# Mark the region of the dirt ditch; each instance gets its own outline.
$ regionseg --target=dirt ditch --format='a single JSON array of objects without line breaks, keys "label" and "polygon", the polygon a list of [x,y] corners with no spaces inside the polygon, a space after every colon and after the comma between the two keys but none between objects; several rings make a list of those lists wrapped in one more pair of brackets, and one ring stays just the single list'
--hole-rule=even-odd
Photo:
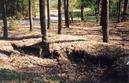
[{"label": "dirt ditch", "polygon": [[[42,73],[39,74],[47,76],[53,75],[52,73],[47,74],[46,72],[50,72],[52,68],[55,72],[54,71],[54,76],[58,77],[64,83],[68,81],[68,82],[87,83],[85,82],[92,83],[127,83],[129,82],[128,78],[129,74],[129,66],[126,65],[127,61],[128,56],[129,58],[129,53],[128,49],[125,49],[121,47],[112,45],[97,43],[92,43],[92,44],[88,42],[88,43],[84,41],[78,42],[68,42],[64,44],[65,43],[55,43],[49,44],[50,57],[48,59],[52,60],[53,59],[57,61],[57,65],[55,67],[53,66],[49,66],[51,67],[45,69],[45,67],[44,66],[39,69],[41,69]],[[14,44],[12,44],[13,48],[21,53],[23,53],[29,55],[34,55],[39,56],[40,52],[40,48],[34,45],[28,46],[18,46]],[[20,70],[33,72],[35,70],[31,70],[30,68],[24,68]],[[44,69],[48,71],[44,72],[43,72],[44,70],[42,69]],[[64,73],[64,76],[62,76],[62,73]],[[60,75],[61,73],[61,77]],[[38,73],[38,70],[37,71]]]}]

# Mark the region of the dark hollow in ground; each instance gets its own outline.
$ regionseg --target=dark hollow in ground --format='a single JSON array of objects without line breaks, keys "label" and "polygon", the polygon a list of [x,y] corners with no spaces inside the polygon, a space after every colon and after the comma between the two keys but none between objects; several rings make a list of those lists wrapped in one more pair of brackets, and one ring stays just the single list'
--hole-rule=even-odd
[{"label": "dark hollow in ground", "polygon": [[[58,64],[63,66],[65,67],[61,68],[64,73],[68,73],[66,74],[70,77],[66,79],[67,78],[61,78],[61,79],[66,81],[67,79],[69,82],[76,83],[109,83],[129,83],[129,66],[126,65],[126,60],[128,56],[128,55],[120,53],[113,55],[108,54],[108,50],[107,49],[107,53],[102,53],[104,54],[98,55],[96,56],[88,53],[84,50],[78,50],[80,51],[72,50],[71,52],[67,52],[67,51],[62,55],[67,56],[67,58],[70,62],[69,64],[73,65],[76,64],[71,70],[70,65],[60,64]],[[33,46],[27,46],[19,47],[15,45],[12,45],[16,51],[17,49],[18,51],[23,53],[28,54],[38,55],[40,51],[40,48],[37,48]],[[63,54],[61,54],[55,51],[54,51],[50,54],[53,56],[57,56],[55,57],[60,63],[62,59],[59,61],[59,57]],[[74,79],[75,80],[69,79],[73,76],[70,76],[73,71],[75,72],[77,76],[73,77]],[[68,70],[67,72],[64,70]],[[75,69],[76,71],[73,70]],[[105,50],[104,52],[106,52]],[[57,73],[59,73],[58,71]]]}]

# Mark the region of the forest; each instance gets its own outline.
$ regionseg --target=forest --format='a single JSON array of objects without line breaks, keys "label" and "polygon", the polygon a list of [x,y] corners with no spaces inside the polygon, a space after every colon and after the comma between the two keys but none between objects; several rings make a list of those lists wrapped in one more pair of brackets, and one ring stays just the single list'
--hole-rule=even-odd
[{"label": "forest", "polygon": [[129,0],[0,0],[0,83],[129,83]]}]

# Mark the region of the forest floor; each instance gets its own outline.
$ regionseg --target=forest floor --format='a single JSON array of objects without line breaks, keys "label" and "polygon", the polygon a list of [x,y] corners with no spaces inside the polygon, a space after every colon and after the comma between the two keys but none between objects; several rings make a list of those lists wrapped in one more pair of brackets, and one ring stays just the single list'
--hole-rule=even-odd
[{"label": "forest floor", "polygon": [[[10,30],[9,33],[9,40],[0,40],[0,69],[1,67],[0,74],[0,81],[12,81],[16,83],[19,82],[32,83],[30,82],[35,81],[37,83],[61,83],[59,82],[68,83],[122,83],[128,83],[129,81],[128,82],[129,73],[128,66],[126,66],[127,60],[129,56],[129,23],[127,22],[116,24],[118,23],[111,23],[110,26],[110,41],[108,44],[104,43],[102,43],[102,33],[101,28],[98,24],[89,22],[78,22],[78,21],[71,24],[70,28],[67,28],[63,27],[62,34],[63,35],[57,35],[57,23],[52,23],[51,28],[48,32],[48,36],[49,48],[51,52],[51,55],[56,56],[56,58],[42,58],[38,57],[39,55],[40,49],[27,48],[33,46],[40,42],[41,42],[40,30],[39,25],[35,25],[33,31],[29,33],[29,29],[28,26],[19,26]],[[16,48],[12,45],[14,44],[20,48],[18,49],[13,49]],[[0,28],[0,33],[2,37],[2,28]]]}]

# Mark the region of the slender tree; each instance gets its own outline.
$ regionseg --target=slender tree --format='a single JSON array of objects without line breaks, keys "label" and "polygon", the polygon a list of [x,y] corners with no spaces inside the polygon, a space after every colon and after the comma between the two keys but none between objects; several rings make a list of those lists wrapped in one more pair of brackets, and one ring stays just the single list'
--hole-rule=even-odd
[{"label": "slender tree", "polygon": [[29,4],[29,16],[30,28],[30,32],[31,32],[33,27],[33,23],[32,12],[32,4],[31,0],[28,0]]},{"label": "slender tree", "polygon": [[124,4],[123,13],[123,19],[122,17],[123,21],[125,21],[127,20],[128,8],[128,0],[124,0]]},{"label": "slender tree", "polygon": [[121,0],[118,0],[117,3],[117,15],[118,13],[117,17],[118,15],[117,22],[120,23],[121,21],[120,17],[121,19]]},{"label": "slender tree", "polygon": [[69,0],[64,0],[64,8],[65,20],[65,26],[69,28]]},{"label": "slender tree", "polygon": [[34,6],[33,10],[34,14],[33,12],[35,19],[36,17],[36,0],[33,0],[33,8]]},{"label": "slender tree", "polygon": [[109,42],[109,25],[108,27],[109,19],[109,0],[102,0],[102,4],[101,17],[101,22],[103,34],[103,42]]},{"label": "slender tree", "polygon": [[69,14],[70,18],[70,22],[71,24],[74,20],[73,15],[73,11],[70,11]]},{"label": "slender tree", "polygon": [[62,13],[61,6],[62,0],[58,0],[58,34],[61,34],[62,26]]},{"label": "slender tree", "polygon": [[47,28],[50,29],[50,0],[47,0]]},{"label": "slender tree", "polygon": [[19,12],[19,0],[17,0],[16,3],[16,7],[17,11],[15,12]]},{"label": "slender tree", "polygon": [[45,0],[39,0],[40,2],[39,1],[40,7],[40,20],[41,32],[42,38],[42,42],[45,42],[47,39],[47,33],[46,22],[45,9]]},{"label": "slender tree", "polygon": [[2,0],[2,8],[1,6],[2,10],[2,14],[3,24],[4,25],[3,28],[3,37],[4,39],[8,39],[8,32],[7,23],[7,19],[6,6],[6,0]]},{"label": "slender tree", "polygon": [[49,57],[49,44],[47,42],[47,31],[46,22],[45,9],[45,0],[39,0],[40,10],[40,20],[41,32],[42,40],[41,47],[42,47],[40,51],[40,57],[42,54],[44,59],[45,58]]},{"label": "slender tree", "polygon": [[96,22],[99,22],[100,18],[100,10],[101,0],[96,0],[97,7],[95,8],[97,12],[96,15]]},{"label": "slender tree", "polygon": [[124,9],[123,13],[126,14],[128,13],[128,0],[124,0],[124,7],[123,11]]},{"label": "slender tree", "polygon": [[84,21],[84,5],[83,0],[81,0],[81,20]]},{"label": "slender tree", "polygon": [[102,0],[100,0],[100,5],[101,3],[100,7],[101,5],[101,13],[100,16],[101,14],[100,19],[100,26],[102,26],[103,19],[102,14]]}]

